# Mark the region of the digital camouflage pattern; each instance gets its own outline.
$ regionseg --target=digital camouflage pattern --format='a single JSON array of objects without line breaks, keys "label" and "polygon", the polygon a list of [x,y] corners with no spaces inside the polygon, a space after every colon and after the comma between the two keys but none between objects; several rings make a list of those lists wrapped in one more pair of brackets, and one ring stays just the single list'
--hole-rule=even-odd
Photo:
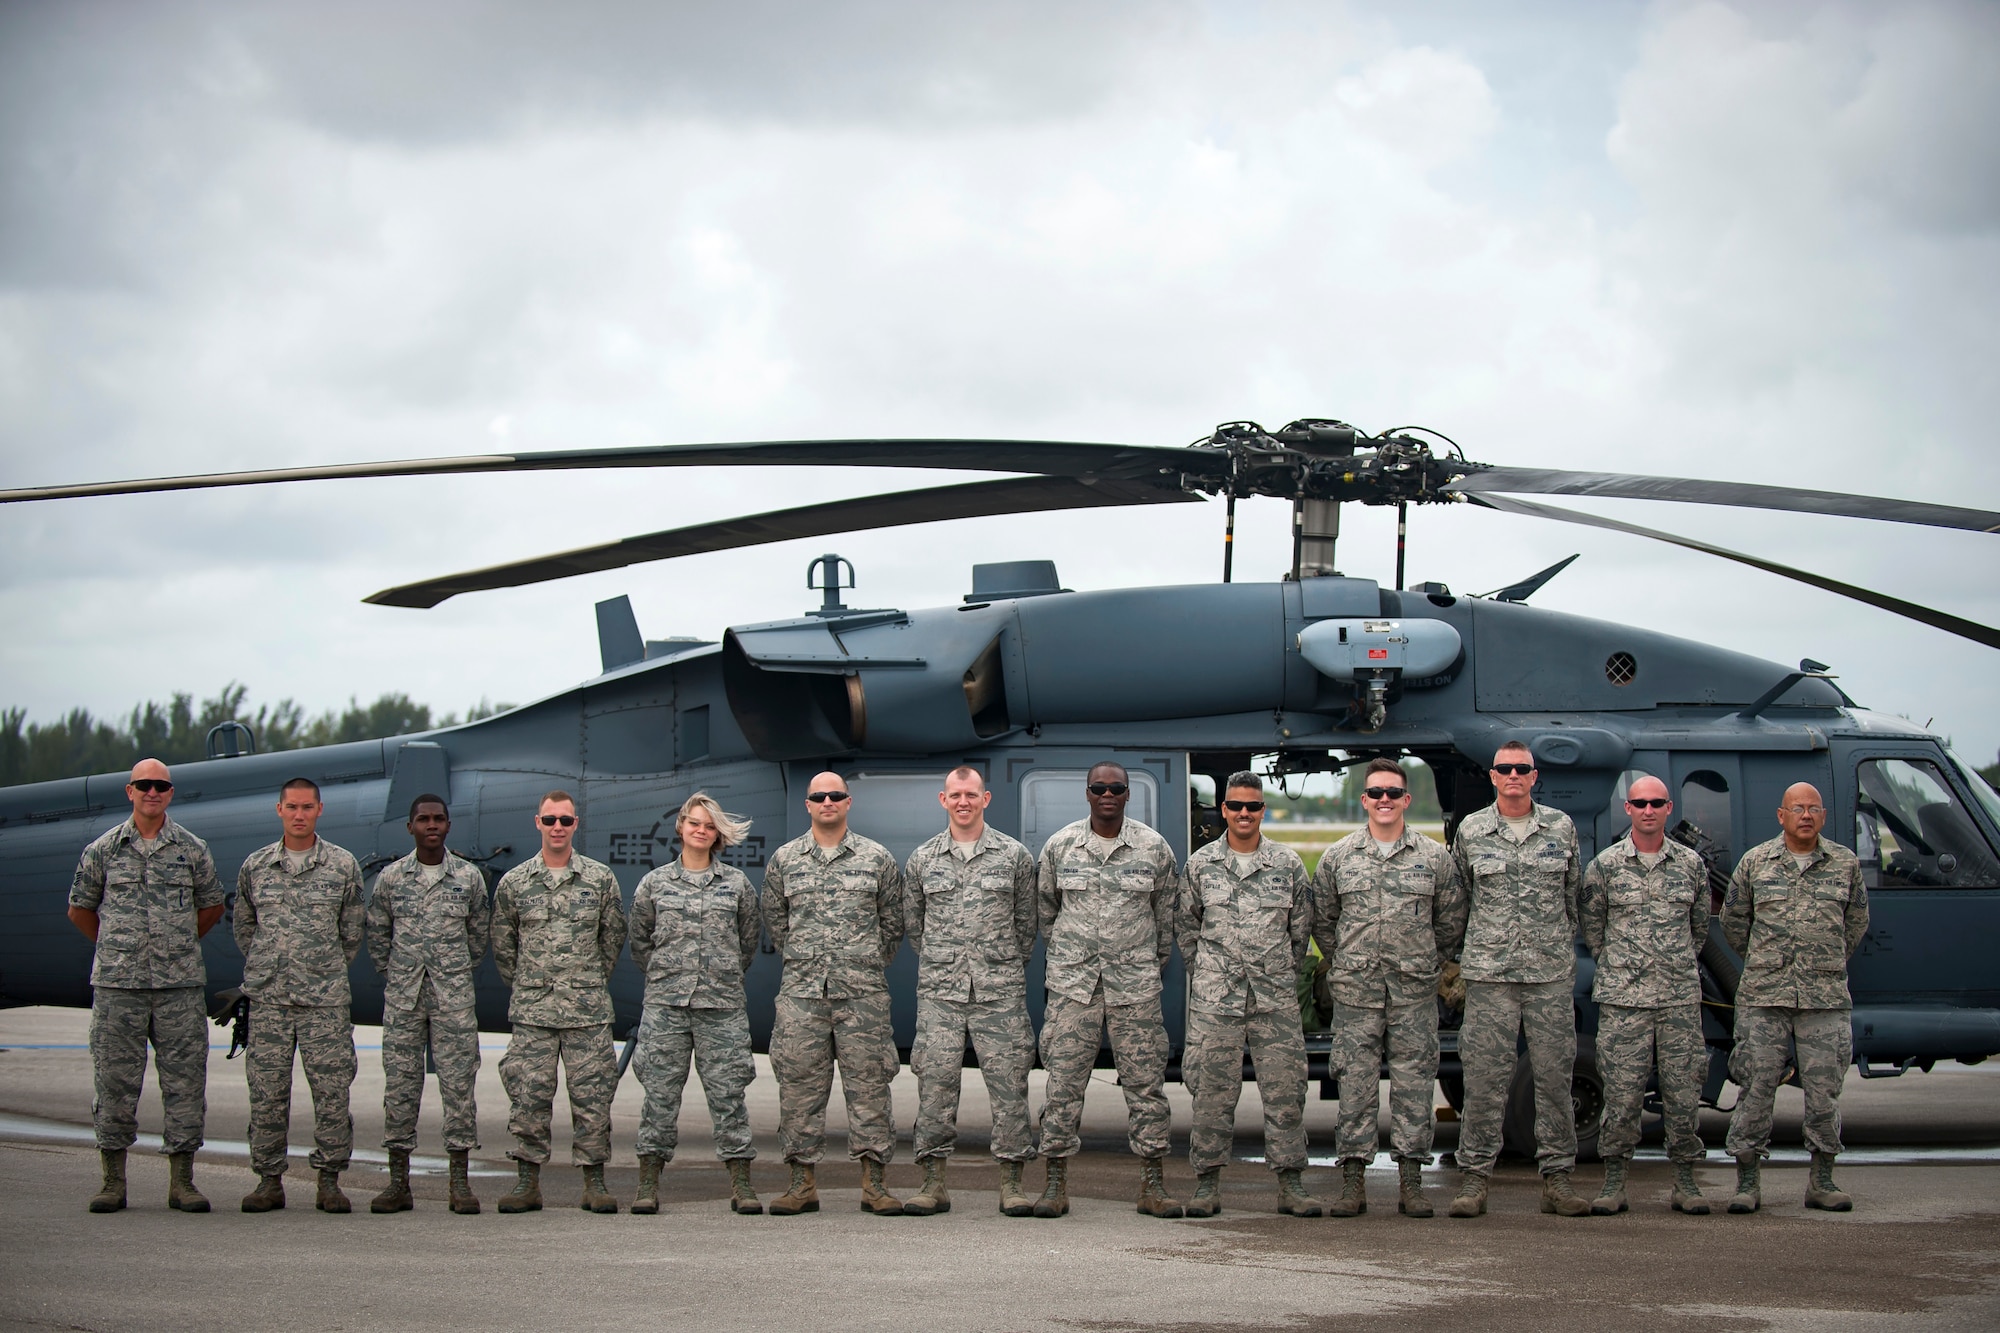
[{"label": "digital camouflage pattern", "polygon": [[1577,895],[1582,871],[1577,835],[1568,814],[1536,803],[1532,808],[1533,823],[1524,839],[1518,840],[1492,805],[1467,815],[1457,830],[1453,853],[1469,898],[1469,917],[1460,960],[1462,973],[1467,981],[1539,983],[1574,979],[1574,942],[1578,933]]},{"label": "digital camouflage pattern", "polygon": [[678,1120],[691,1064],[699,1074],[711,1117],[716,1154],[722,1161],[755,1158],[745,1096],[755,1074],[747,1010],[740,1004],[734,1007],[708,1007],[650,1002],[642,1010],[633,1067],[645,1092],[636,1145],[637,1153],[672,1160],[678,1143]]},{"label": "digital camouflage pattern", "polygon": [[1433,1144],[1435,1079],[1439,1058],[1438,1013],[1436,1000],[1429,995],[1410,1001],[1356,1005],[1334,999],[1330,1012],[1331,1045],[1329,1062],[1340,1089],[1335,1154],[1342,1160],[1372,1159],[1378,1148],[1379,1072],[1386,1059],[1390,1082],[1391,1146],[1396,1156],[1427,1164]]},{"label": "digital camouflage pattern", "polygon": [[1660,860],[1649,869],[1627,834],[1591,861],[1583,878],[1579,911],[1582,938],[1596,961],[1592,995],[1599,1002],[1628,1006],[1683,1005],[1698,1002],[1700,993],[1698,954],[1707,937],[1709,891],[1706,864],[1695,851],[1671,839],[1664,841]]},{"label": "digital camouflage pattern", "polygon": [[1846,1009],[1851,1007],[1846,962],[1868,931],[1869,906],[1857,856],[1846,847],[1821,839],[1808,865],[1802,871],[1780,837],[1751,848],[1740,860],[1732,876],[1722,915],[1724,935],[1744,960],[1736,1004],[1801,1009]]},{"label": "digital camouflage pattern", "polygon": [[1531,983],[1469,980],[1459,1039],[1465,1094],[1457,1159],[1460,1169],[1489,1175],[1501,1147],[1505,1107],[1516,1064],[1518,1038],[1525,1032],[1533,1078],[1538,1165],[1543,1174],[1574,1169],[1576,1150],[1574,1110],[1571,1091],[1577,1047],[1572,979]]},{"label": "digital camouflage pattern", "polygon": [[1068,1158],[1080,1151],[1080,1125],[1084,1098],[1102,1041],[1108,1037],[1128,1111],[1128,1144],[1134,1155],[1148,1159],[1165,1157],[1170,1149],[1170,1107],[1164,1093],[1164,1072],[1169,1050],[1158,992],[1133,1004],[1107,1004],[1101,986],[1088,1001],[1077,1001],[1057,992],[1049,994],[1040,1039],[1041,1060],[1047,1071],[1046,1093],[1039,1130],[1039,1150],[1045,1158]]},{"label": "digital camouflage pattern", "polygon": [[351,1002],[348,968],[361,949],[364,935],[363,883],[358,863],[349,852],[323,839],[317,839],[296,874],[286,866],[282,839],[253,852],[240,867],[232,916],[234,936],[244,958],[243,991],[256,1004],[340,1009],[344,1021]]},{"label": "digital camouflage pattern", "polygon": [[1107,854],[1101,858],[1092,843],[1088,818],[1063,827],[1046,842],[1039,861],[1037,886],[1039,926],[1046,940],[1046,985],[1049,992],[1086,1005],[1101,991],[1104,1004],[1113,1007],[1134,1006],[1160,995],[1162,971],[1172,952],[1180,868],[1166,840],[1146,825],[1127,817]]},{"label": "digital camouflage pattern", "polygon": [[437,1004],[435,986],[427,980],[413,1008],[385,1008],[381,1045],[384,1077],[384,1147],[415,1151],[428,1049],[435,1063],[441,1104],[444,1145],[448,1150],[470,1150],[478,1147],[475,1087],[481,1060],[476,1010],[470,1005],[443,1007]]},{"label": "digital camouflage pattern", "polygon": [[195,920],[200,910],[221,905],[226,899],[206,842],[167,818],[152,853],[141,850],[142,840],[129,817],[89,844],[81,855],[68,900],[70,906],[96,912],[100,921],[90,978],[91,985],[140,990],[203,986],[207,979]]},{"label": "digital camouflage pattern", "polygon": [[250,1039],[244,1066],[250,1106],[249,1135],[252,1168],[261,1176],[280,1176],[286,1169],[294,1060],[303,1065],[314,1108],[314,1149],[309,1162],[314,1170],[345,1171],[351,1156],[354,1135],[348,1095],[358,1067],[348,1006],[295,1005],[253,999],[250,1012]]},{"label": "digital camouflage pattern", "polygon": [[1025,966],[1037,933],[1036,862],[1019,842],[988,826],[972,845],[970,857],[957,856],[949,828],[914,851],[903,875],[906,928],[919,959],[917,1031],[910,1061],[919,1085],[919,1108],[913,1135],[913,1152],[918,1159],[953,1152],[966,1044],[972,1043],[992,1106],[992,1155],[1000,1161],[1027,1161],[1035,1156],[1027,1107],[1028,1076],[1035,1057],[1035,1037],[1026,1008]]},{"label": "digital camouflage pattern", "polygon": [[613,1016],[608,980],[626,941],[627,923],[615,874],[604,864],[574,852],[563,872],[552,872],[539,852],[505,874],[495,891],[491,948],[502,980],[511,987],[509,1022],[544,1028],[588,1028],[609,1024]]},{"label": "digital camouflage pattern", "polygon": [[1746,1154],[1768,1156],[1775,1094],[1796,1054],[1798,1078],[1804,1097],[1803,1137],[1810,1150],[1835,1156],[1842,1151],[1838,1097],[1852,1058],[1851,1014],[1847,1008],[1800,1009],[1738,1004],[1735,1025],[1736,1043],[1729,1061],[1730,1078],[1742,1089],[1726,1137],[1726,1152],[1739,1159]]},{"label": "digital camouflage pattern", "polygon": [[1663,1130],[1670,1159],[1676,1162],[1697,1162],[1705,1156],[1705,1146],[1699,1134],[1700,1095],[1708,1062],[1698,999],[1674,1004],[1633,1006],[1600,1002],[1596,1052],[1606,1098],[1598,1144],[1602,1158],[1630,1157],[1640,1141],[1646,1088],[1656,1066],[1664,1114]]},{"label": "digital camouflage pattern", "polygon": [[761,927],[757,893],[741,870],[717,862],[701,871],[691,870],[676,859],[645,874],[634,891],[629,921],[629,941],[633,960],[645,978],[645,1004],[677,1005],[708,1009],[742,1008],[746,1002],[742,978],[756,957]]},{"label": "digital camouflage pattern", "polygon": [[559,1063],[568,1094],[573,1129],[572,1162],[578,1166],[600,1166],[611,1158],[610,1109],[619,1076],[610,1023],[552,1027],[516,1022],[498,1068],[510,1102],[509,1131],[517,1144],[507,1155],[518,1161],[546,1164],[551,1157],[552,1115]]},{"label": "digital camouflage pattern", "polygon": [[853,1160],[869,1159],[888,1165],[893,1159],[896,1140],[890,1086],[900,1064],[891,1024],[890,998],[886,990],[840,998],[781,992],[776,1001],[770,1056],[779,1087],[780,1135],[784,1161],[811,1165],[822,1160],[825,1144],[825,1116],[837,1061],[848,1115],[848,1152]]},{"label": "digital camouflage pattern", "polygon": [[97,1147],[115,1151],[129,1148],[137,1138],[137,1106],[143,1087],[148,1042],[152,1042],[163,1110],[163,1153],[192,1153],[203,1145],[208,1044],[203,990],[198,986],[139,989],[99,986],[94,989],[89,1039],[94,1075],[93,1118]]},{"label": "digital camouflage pattern", "polygon": [[1198,1173],[1227,1165],[1234,1137],[1235,1110],[1242,1093],[1244,1047],[1249,1049],[1263,1107],[1265,1163],[1272,1171],[1299,1170],[1307,1166],[1303,1110],[1307,1077],[1306,1052],[1296,1004],[1280,1009],[1263,1009],[1251,1014],[1217,1012],[1190,1006],[1187,1017],[1187,1045],[1183,1060],[1184,1079],[1194,1100],[1188,1163]]},{"label": "digital camouflage pattern", "polygon": [[365,910],[367,948],[374,966],[384,979],[384,1009],[412,1011],[423,1003],[426,983],[432,988],[432,1003],[438,1011],[471,1010],[476,1004],[474,972],[490,946],[491,912],[484,875],[478,867],[446,851],[438,880],[427,884],[414,851],[389,865],[379,874]]}]

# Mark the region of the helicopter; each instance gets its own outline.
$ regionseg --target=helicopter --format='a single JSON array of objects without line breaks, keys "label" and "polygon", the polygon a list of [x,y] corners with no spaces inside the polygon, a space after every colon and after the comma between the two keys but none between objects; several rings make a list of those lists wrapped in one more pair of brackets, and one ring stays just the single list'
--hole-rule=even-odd
[{"label": "helicopter", "polygon": [[[1568,560],[1483,596],[1404,581],[1408,508],[1461,503],[1663,541],[1802,582],[1994,648],[2000,629],[1705,542],[1519,497],[1598,496],[1806,512],[2000,534],[2000,514],[1921,502],[1709,480],[1494,466],[1470,461],[1447,436],[1412,426],[1372,434],[1317,417],[1276,429],[1230,421],[1187,447],[966,439],[771,441],[463,456],[0,490],[0,504],[365,477],[693,466],[886,466],[1019,474],[720,520],[403,584],[367,597],[374,604],[426,609],[454,597],[703,552],[968,516],[1223,500],[1222,579],[1214,584],[1071,592],[1046,559],[975,565],[959,605],[913,610],[848,606],[856,570],[835,553],[811,561],[805,583],[821,600],[795,618],[729,627],[718,641],[644,638],[627,598],[597,604],[601,674],[483,721],[401,737],[266,754],[240,721],[210,732],[207,760],[178,767],[174,817],[208,840],[224,873],[271,837],[270,804],[283,781],[305,775],[324,791],[323,835],[356,853],[369,877],[409,849],[404,814],[422,793],[450,802],[453,850],[497,877],[537,849],[530,824],[542,793],[561,786],[579,798],[579,849],[611,866],[628,896],[644,872],[676,856],[675,811],[700,789],[755,825],[724,857],[758,881],[770,852],[808,827],[800,794],[817,771],[840,771],[854,795],[850,823],[903,859],[941,826],[936,797],[945,770],[972,764],[995,794],[987,818],[1033,851],[1084,812],[1084,775],[1100,759],[1122,762],[1132,779],[1128,815],[1159,830],[1182,858],[1219,829],[1200,788],[1256,763],[1276,778],[1338,773],[1380,754],[1423,761],[1433,776],[1447,832],[1493,797],[1486,766],[1502,742],[1529,743],[1540,766],[1535,799],[1571,815],[1586,859],[1624,833],[1623,791],[1642,772],[1664,780],[1719,889],[1742,852],[1773,835],[1783,789],[1808,780],[1827,796],[1827,834],[1858,853],[1872,901],[1872,927],[1850,966],[1856,1064],[1869,1077],[2000,1055],[2000,968],[1985,941],[2000,937],[2000,798],[1930,729],[1867,709],[1810,658],[1790,668],[1700,642],[1527,604]],[[79,849],[127,815],[122,772],[0,790],[0,997],[17,1004],[88,1005],[89,948],[61,910]],[[1292,502],[1292,568],[1280,582],[1234,579],[1235,505],[1249,495]],[[1399,537],[1393,585],[1339,574],[1334,561],[1344,503],[1396,507]],[[1701,956],[1711,1106],[1723,1092],[1739,961],[1715,930]],[[1586,1155],[1602,1111],[1589,957],[1579,954],[1574,1105]],[[754,1046],[767,1049],[780,964],[767,939],[745,980]],[[897,1042],[907,1054],[915,1026],[915,958],[906,943],[888,969]],[[631,1053],[643,982],[628,958],[613,973],[614,1029]],[[352,967],[354,1021],[380,1022],[383,986],[364,953]],[[489,958],[477,976],[481,1028],[506,1031],[507,994]],[[1185,976],[1176,953],[1162,998],[1176,1073],[1185,1021]],[[231,931],[205,940],[212,996],[241,973]],[[1532,1106],[1524,1064],[1508,1109],[1508,1146],[1532,1149]],[[1441,1088],[1462,1102],[1453,1010],[1441,999]],[[1307,1033],[1321,1096],[1337,1096],[1324,1031]],[[1030,1010],[1040,1022],[1040,948],[1029,965]]]}]

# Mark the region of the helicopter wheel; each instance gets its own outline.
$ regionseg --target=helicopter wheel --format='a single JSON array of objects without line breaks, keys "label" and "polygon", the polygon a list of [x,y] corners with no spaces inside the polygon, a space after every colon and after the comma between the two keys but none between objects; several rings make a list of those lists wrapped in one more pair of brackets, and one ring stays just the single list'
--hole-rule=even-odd
[{"label": "helicopter wheel", "polygon": [[[1598,1065],[1593,1034],[1579,1034],[1571,1090],[1579,1161],[1596,1161],[1605,1101],[1603,1080]],[[1518,1061],[1508,1097],[1503,1129],[1503,1152],[1533,1159],[1538,1146],[1534,1130],[1535,1104],[1532,1072],[1524,1053]]]}]

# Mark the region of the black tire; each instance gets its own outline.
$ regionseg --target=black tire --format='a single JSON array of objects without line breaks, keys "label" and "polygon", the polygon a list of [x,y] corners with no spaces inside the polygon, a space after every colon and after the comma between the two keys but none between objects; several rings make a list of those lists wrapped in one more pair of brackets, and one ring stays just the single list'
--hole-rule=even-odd
[{"label": "black tire", "polygon": [[1462,1114],[1465,1102],[1464,1084],[1462,1074],[1440,1074],[1437,1081],[1439,1089],[1443,1094],[1448,1104],[1454,1111]]},{"label": "black tire", "polygon": [[[1598,1066],[1593,1035],[1579,1034],[1571,1088],[1572,1102],[1576,1121],[1577,1155],[1579,1161],[1596,1161],[1605,1101],[1603,1080]],[[1533,1159],[1539,1146],[1534,1132],[1535,1109],[1532,1071],[1524,1051],[1518,1060],[1508,1097],[1503,1129],[1503,1152]]]}]

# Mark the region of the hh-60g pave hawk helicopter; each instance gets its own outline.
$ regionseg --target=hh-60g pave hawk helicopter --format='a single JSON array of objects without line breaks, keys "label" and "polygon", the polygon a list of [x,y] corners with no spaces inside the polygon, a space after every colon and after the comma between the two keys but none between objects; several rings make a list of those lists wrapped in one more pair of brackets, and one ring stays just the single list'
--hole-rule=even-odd
[{"label": "hh-60g pave hawk helicopter", "polygon": [[[377,869],[409,848],[403,817],[414,795],[436,791],[451,801],[456,850],[497,874],[527,857],[538,796],[555,785],[577,792],[584,816],[582,849],[614,866],[628,895],[645,870],[674,856],[674,811],[699,788],[757,822],[733,859],[755,878],[777,844],[804,831],[805,781],[827,766],[848,776],[854,826],[904,857],[942,825],[935,795],[947,767],[975,764],[996,794],[988,817],[1033,850],[1082,813],[1087,766],[1116,756],[1131,772],[1131,815],[1160,829],[1181,856],[1213,832],[1214,813],[1190,797],[1193,781],[1261,763],[1279,776],[1337,771],[1380,753],[1421,758],[1432,771],[1448,828],[1493,797],[1485,768],[1502,740],[1530,742],[1542,770],[1536,798],[1573,816],[1587,857],[1624,832],[1621,795],[1634,770],[1662,777],[1723,877],[1746,848],[1772,835],[1783,788],[1806,779],[1828,796],[1828,835],[1855,847],[1872,895],[1873,925],[1851,968],[1855,1057],[1866,1075],[2000,1055],[2000,799],[1927,729],[1861,708],[1817,662],[1789,669],[1706,644],[1524,605],[1563,564],[1481,598],[1403,584],[1402,521],[1408,505],[1459,501],[1670,542],[1806,583],[1998,648],[1996,629],[1746,554],[1513,496],[1571,494],[1788,510],[1995,532],[2000,514],[1888,499],[1715,481],[1495,467],[1436,451],[1410,427],[1369,437],[1338,421],[1304,420],[1276,431],[1234,422],[1185,448],[981,440],[785,441],[471,456],[0,491],[3,503],[337,478],[630,467],[814,465],[952,468],[1025,475],[837,502],[698,525],[387,589],[368,602],[429,608],[450,597],[694,553],[947,518],[1224,498],[1227,512],[1221,584],[1071,593],[1046,561],[976,566],[962,605],[915,611],[847,607],[853,567],[829,554],[808,570],[823,604],[796,619],[728,628],[720,642],[643,641],[626,598],[597,605],[603,674],[559,694],[477,723],[397,738],[262,755],[239,723],[212,732],[209,761],[179,767],[174,815],[209,841],[225,874],[271,836],[273,792],[296,773],[324,788],[323,833]],[[121,773],[0,791],[0,994],[12,1003],[88,1004],[88,946],[64,921],[64,896],[80,847],[127,814]],[[1235,501],[1249,494],[1293,501],[1293,570],[1277,584],[1231,581]],[[1395,587],[1334,572],[1340,504],[1396,505],[1399,535]],[[1716,933],[1703,955],[1712,1103],[1722,1090],[1738,961]],[[1588,959],[1579,960],[1576,1112],[1587,1151],[1600,1113]],[[747,979],[755,1045],[767,1046],[779,968],[767,945]],[[907,1050],[914,1029],[914,959],[905,945],[890,970],[898,1042]],[[612,978],[619,1036],[636,1026],[642,980],[627,960]],[[382,986],[364,954],[353,967],[355,1020],[380,1022]],[[481,1026],[505,1030],[506,995],[489,960],[478,989]],[[241,975],[229,930],[205,941],[213,990]],[[1532,1146],[1525,1063],[1508,1123],[1512,1147]],[[1460,1098],[1453,1013],[1441,1004],[1446,1096]],[[1177,958],[1167,977],[1166,1020],[1178,1051],[1184,990]],[[1327,1096],[1325,1033],[1309,1042]]]}]

